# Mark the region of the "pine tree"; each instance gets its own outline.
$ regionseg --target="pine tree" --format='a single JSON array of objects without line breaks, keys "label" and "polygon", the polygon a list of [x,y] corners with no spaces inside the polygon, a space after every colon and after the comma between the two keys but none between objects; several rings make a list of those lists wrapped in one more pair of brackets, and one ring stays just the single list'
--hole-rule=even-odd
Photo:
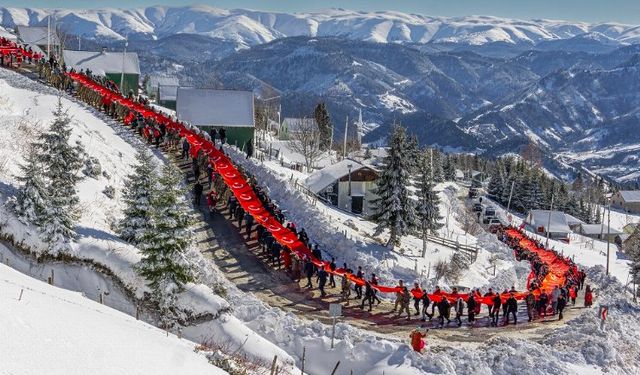
[{"label": "pine tree", "polygon": [[314,112],[314,116],[320,132],[320,149],[324,151],[324,150],[328,150],[331,145],[333,133],[332,128],[333,126],[325,104],[324,102],[320,102],[315,108]]},{"label": "pine tree", "polygon": [[443,218],[440,214],[439,207],[440,200],[438,195],[434,190],[434,184],[429,169],[429,157],[427,153],[423,153],[419,160],[420,173],[418,197],[416,212],[424,235],[428,232],[434,233],[443,226],[441,222]]},{"label": "pine tree", "polygon": [[159,301],[166,301],[171,295],[180,291],[185,283],[192,281],[192,276],[189,264],[186,259],[185,252],[191,244],[191,235],[189,213],[185,202],[183,198],[184,192],[181,186],[181,174],[173,165],[167,164],[163,169],[162,175],[159,180],[158,189],[152,200],[154,210],[150,225],[143,232],[138,246],[143,256],[138,266],[139,273],[148,280],[148,284],[154,292],[155,299]]},{"label": "pine tree", "polygon": [[118,234],[122,239],[135,245],[139,244],[147,228],[151,224],[153,213],[153,208],[152,201],[157,182],[156,173],[156,164],[154,163],[152,154],[145,149],[136,155],[137,164],[134,167],[133,173],[128,175],[124,183],[125,188],[123,195],[123,199],[126,206],[124,210],[124,217],[118,224]]},{"label": "pine tree", "polygon": [[80,145],[72,146],[69,143],[71,132],[70,119],[59,98],[56,108],[53,113],[54,119],[48,131],[41,135],[38,149],[47,183],[47,189],[49,197],[48,209],[42,220],[42,229],[44,240],[49,243],[49,251],[54,254],[70,250],[70,243],[75,236],[74,228],[75,209],[79,199],[76,192],[76,185],[82,178],[78,172],[82,166],[82,155],[84,151]]},{"label": "pine tree", "polygon": [[626,255],[631,261],[630,268],[630,272],[632,279],[635,284],[640,284],[640,227],[636,227],[636,228],[629,238],[624,242],[623,247],[624,251]]},{"label": "pine tree", "polygon": [[409,197],[410,171],[412,163],[409,159],[409,150],[404,126],[394,125],[389,145],[388,153],[384,160],[384,164],[376,191],[378,198],[372,201],[376,212],[371,218],[377,222],[376,235],[386,229],[390,230],[390,237],[386,245],[392,247],[399,244],[400,237],[406,234],[415,223],[415,217],[413,203]]},{"label": "pine tree", "polygon": [[47,202],[49,201],[41,164],[33,146],[27,154],[25,164],[20,166],[22,173],[17,178],[21,183],[17,196],[13,205],[13,209],[17,215],[19,220],[25,224],[30,223],[40,227],[47,212]]},{"label": "pine tree", "polygon": [[445,181],[443,167],[442,154],[438,152],[435,150],[432,151],[433,155],[433,160],[432,164],[433,172],[433,181],[437,183]]},{"label": "pine tree", "polygon": [[444,176],[445,181],[455,181],[456,175],[456,171],[455,166],[450,155],[447,155],[445,159],[443,168]]}]

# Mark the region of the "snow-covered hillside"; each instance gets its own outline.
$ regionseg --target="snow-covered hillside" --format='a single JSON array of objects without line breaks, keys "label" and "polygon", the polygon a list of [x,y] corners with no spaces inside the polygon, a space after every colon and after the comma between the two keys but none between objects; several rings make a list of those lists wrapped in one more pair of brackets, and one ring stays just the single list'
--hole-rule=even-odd
[{"label": "snow-covered hillside", "polygon": [[346,36],[350,38],[384,43],[391,42],[422,43],[432,42],[477,45],[495,42],[534,44],[544,41],[566,39],[586,33],[596,33],[617,43],[634,43],[640,41],[640,31],[637,27],[613,23],[591,24],[587,23],[547,20],[526,21],[485,16],[473,16],[452,18],[438,17],[389,11],[381,12],[369,12],[333,9],[304,13],[282,13],[237,9],[229,10],[204,6],[169,7],[156,6],[136,9],[62,9],[52,10],[24,8],[0,8],[0,18],[3,26],[28,25],[41,24],[50,13],[62,27],[70,33],[90,38],[123,39],[127,35],[131,38],[153,39],[183,33],[197,34],[234,41],[240,48],[268,42],[281,37],[302,36]]},{"label": "snow-covered hillside", "polygon": [[0,263],[0,319],[2,326],[0,333],[0,374],[63,374],[67,375],[104,374],[222,374],[226,373],[208,362],[206,356],[194,352],[196,343],[172,335],[167,336],[164,331],[86,298],[80,294],[55,287],[29,277]]}]

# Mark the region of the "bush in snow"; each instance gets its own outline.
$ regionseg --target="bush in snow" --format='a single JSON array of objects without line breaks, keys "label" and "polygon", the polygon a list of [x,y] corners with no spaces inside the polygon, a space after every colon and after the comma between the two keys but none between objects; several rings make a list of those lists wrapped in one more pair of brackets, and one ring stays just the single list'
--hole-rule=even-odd
[{"label": "bush in snow", "polygon": [[94,157],[89,157],[85,159],[85,160],[83,172],[86,176],[90,177],[95,178],[99,177],[102,173],[102,168],[100,163],[98,159]]},{"label": "bush in snow", "polygon": [[439,260],[434,263],[434,267],[435,279],[438,280],[442,278],[449,273],[449,263],[445,260]]},{"label": "bush in snow", "polygon": [[153,210],[152,201],[157,181],[156,174],[156,166],[153,160],[152,154],[144,149],[136,155],[137,163],[133,168],[133,173],[127,176],[124,182],[123,200],[125,204],[124,217],[118,224],[117,231],[118,235],[124,240],[133,244],[139,244],[143,234],[151,224]]},{"label": "bush in snow", "polygon": [[102,192],[109,198],[112,199],[115,197],[115,189],[113,186],[109,185],[108,184]]},{"label": "bush in snow", "polygon": [[465,252],[461,251],[457,251],[452,255],[448,265],[448,271],[446,275],[445,275],[448,280],[453,283],[457,283],[462,275],[464,271],[468,269],[472,262],[470,255]]},{"label": "bush in snow", "polygon": [[20,221],[26,224],[31,223],[37,225],[41,224],[46,213],[48,196],[47,198],[47,191],[43,177],[42,170],[42,166],[37,156],[33,147],[28,151],[25,164],[20,166],[23,175],[16,177],[22,184],[19,189],[17,196],[13,204],[13,208]]},{"label": "bush in snow", "polygon": [[186,252],[191,244],[192,233],[190,229],[191,223],[187,206],[183,198],[185,194],[181,186],[181,173],[172,164],[167,164],[163,169],[163,173],[159,180],[159,187],[153,197],[151,203],[153,210],[150,222],[144,229],[138,245],[143,256],[138,266],[138,272],[148,280],[148,285],[153,289],[153,298],[160,302],[161,313],[165,316],[170,315],[175,295],[182,290],[183,285],[193,280],[193,276],[186,256]]}]

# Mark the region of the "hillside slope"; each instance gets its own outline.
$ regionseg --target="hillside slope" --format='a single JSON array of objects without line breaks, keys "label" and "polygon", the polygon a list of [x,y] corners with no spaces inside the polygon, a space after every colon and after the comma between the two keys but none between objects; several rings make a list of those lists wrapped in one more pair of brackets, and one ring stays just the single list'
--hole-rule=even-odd
[{"label": "hillside slope", "polygon": [[219,374],[227,373],[210,364],[204,356],[194,352],[195,343],[171,335],[167,338],[164,331],[86,298],[80,294],[51,286],[22,274],[0,263],[0,319],[2,326],[0,333],[0,374],[63,374],[67,375],[102,374]]}]

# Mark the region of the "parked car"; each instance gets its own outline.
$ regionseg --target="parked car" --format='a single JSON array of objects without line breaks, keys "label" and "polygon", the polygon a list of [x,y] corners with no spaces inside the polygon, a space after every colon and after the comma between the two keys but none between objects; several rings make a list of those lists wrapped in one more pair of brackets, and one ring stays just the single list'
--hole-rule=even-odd
[{"label": "parked car", "polygon": [[496,220],[498,219],[494,216],[484,216],[482,221],[484,225],[485,224],[489,224],[492,220]]},{"label": "parked car", "polygon": [[474,203],[472,209],[473,212],[480,212],[482,211],[482,207],[481,203]]},{"label": "parked car", "polygon": [[468,198],[475,198],[479,196],[479,190],[476,188],[471,188],[469,189]]},{"label": "parked car", "polygon": [[484,215],[487,216],[496,216],[496,211],[495,207],[491,206],[489,206],[485,208]]}]

